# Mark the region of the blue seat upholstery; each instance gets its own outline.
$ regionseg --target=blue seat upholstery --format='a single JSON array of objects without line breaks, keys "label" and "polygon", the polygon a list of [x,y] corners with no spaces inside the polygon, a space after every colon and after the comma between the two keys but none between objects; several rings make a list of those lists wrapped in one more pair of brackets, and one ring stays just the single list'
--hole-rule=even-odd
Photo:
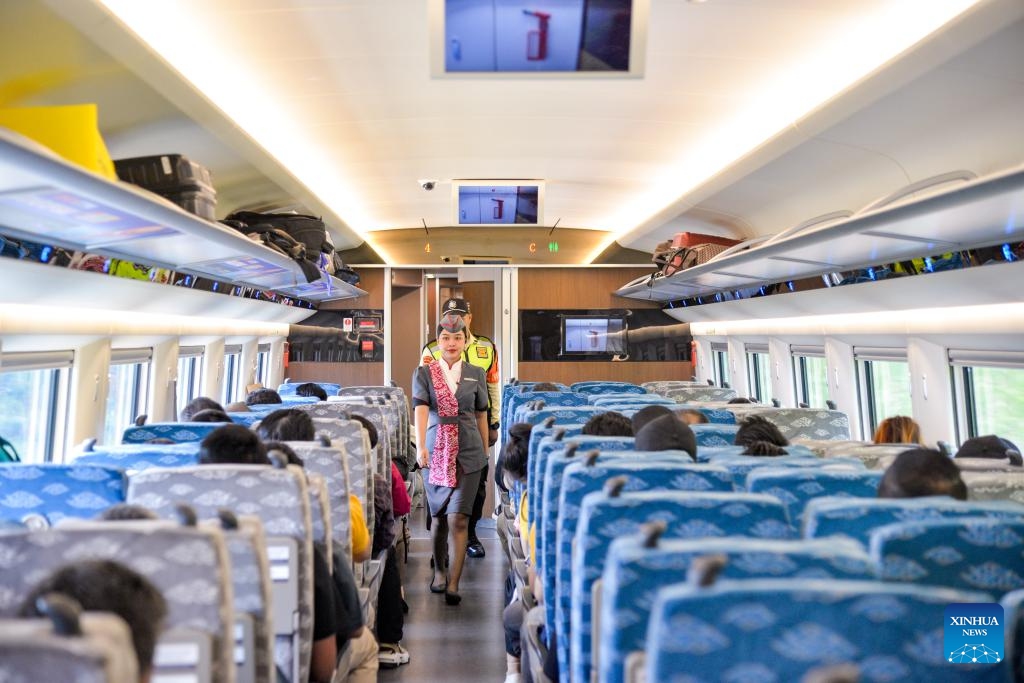
[{"label": "blue seat upholstery", "polygon": [[[509,384],[503,385],[501,395],[501,404],[502,408],[501,421],[503,425],[511,422],[514,413],[508,410],[509,402],[512,396],[522,393],[532,391],[532,387],[539,382],[523,382],[518,384]],[[568,386],[558,383],[554,383],[558,387],[560,391],[570,393]]]},{"label": "blue seat upholstery", "polygon": [[642,405],[649,405],[656,404],[670,406],[674,406],[675,402],[670,399],[653,394],[621,393],[614,393],[612,394],[590,394],[585,396],[587,402],[593,405],[628,404],[633,404],[638,403]]},{"label": "blue seat upholstery", "polygon": [[999,595],[1024,587],[1024,519],[1011,520],[976,517],[890,524],[873,530],[870,536],[870,551],[881,578],[893,581],[906,581],[921,584],[938,585],[967,590],[983,590]]},{"label": "blue seat upholstery", "polygon": [[122,444],[141,444],[154,439],[167,439],[175,443],[202,441],[209,433],[226,423],[171,422],[128,427],[123,433]]},{"label": "blue seat upholstery", "polygon": [[127,481],[123,470],[110,467],[83,465],[0,463],[0,520],[20,521],[29,515],[42,515],[51,525],[65,518],[92,518],[105,509],[126,499]]},{"label": "blue seat upholstery", "polygon": [[[823,468],[827,467],[845,470],[864,470],[864,465],[855,458],[843,459],[838,458],[826,460],[809,455],[797,447],[787,446],[786,451],[793,451],[793,455],[770,457],[740,455],[741,447],[733,447],[740,450],[733,452],[720,452],[707,454],[707,462],[725,467],[731,471],[736,482],[743,483],[752,470],[766,467],[773,468],[785,467],[790,468]],[[706,456],[703,451],[698,451],[698,460]]]},{"label": "blue seat upholstery", "polygon": [[861,681],[868,683],[908,680],[935,683],[970,680],[980,682],[1007,681],[1007,665],[949,665],[942,653],[944,610],[949,603],[991,602],[988,594],[920,586],[857,581],[789,579],[754,579],[747,581],[724,580],[708,588],[677,585],[661,589],[653,606],[648,635],[647,681],[749,681],[780,682],[799,681],[809,670],[826,665],[850,662],[858,667]]},{"label": "blue seat upholstery", "polygon": [[543,400],[546,406],[552,407],[557,406],[586,406],[587,402],[585,397],[569,392],[539,392],[530,391],[511,394],[502,408],[502,428],[505,435],[509,426],[518,421],[519,409],[534,401]]},{"label": "blue seat upholstery", "polygon": [[570,390],[576,393],[593,395],[596,394],[612,394],[621,393],[644,394],[648,393],[646,389],[638,385],[626,382],[604,381],[584,381],[574,383],[570,385]]},{"label": "blue seat upholstery", "polygon": [[265,413],[249,411],[251,412],[231,412],[227,413],[233,422],[250,428],[264,417]]},{"label": "blue seat upholstery", "polygon": [[731,410],[725,407],[710,406],[699,404],[678,403],[673,409],[677,412],[684,410],[696,410],[704,414],[708,419],[711,424],[737,424],[736,414]]},{"label": "blue seat upholstery", "polygon": [[[793,541],[727,537],[680,540],[676,524],[669,524],[662,539],[653,547],[648,547],[643,536],[631,536],[613,540],[607,553],[602,578],[599,626],[594,629],[594,638],[599,644],[599,680],[603,683],[625,683],[624,668],[628,654],[645,648],[648,623],[654,598],[659,588],[683,581],[694,558],[710,555],[725,556],[726,563],[721,576],[727,578],[869,579],[875,577],[870,558],[860,544],[846,540]],[[728,505],[734,500],[741,500],[750,494],[737,494],[721,504]],[[699,510],[694,517],[701,520],[704,510]]]},{"label": "blue seat upholstery", "polygon": [[790,517],[797,525],[802,518],[804,508],[808,500],[824,496],[868,498],[876,498],[878,485],[882,476],[881,472],[846,470],[837,470],[833,468],[795,467],[763,467],[752,470],[746,477],[746,490],[753,493],[764,493],[777,497],[786,505]]},{"label": "blue seat upholstery", "polygon": [[555,424],[580,422],[584,423],[593,416],[608,411],[607,409],[586,405],[566,406],[545,407],[538,410],[527,410],[525,406],[518,409],[513,418],[515,422],[524,422],[532,424],[542,423],[548,417],[555,417]]},{"label": "blue seat upholstery", "polygon": [[135,471],[158,467],[178,467],[195,465],[198,463],[199,441],[171,444],[127,444],[108,446],[95,446],[74,459],[74,465],[87,465],[111,467]]},{"label": "blue seat upholstery", "polygon": [[736,435],[738,428],[736,425],[715,424],[698,424],[690,426],[697,439],[698,447],[729,446],[734,445]]},{"label": "blue seat upholstery", "polygon": [[[568,680],[571,567],[570,561],[575,533],[584,497],[603,488],[609,478],[625,476],[626,482],[622,490],[630,492],[660,490],[703,492],[724,492],[732,490],[732,480],[727,470],[710,465],[697,465],[684,451],[659,451],[655,452],[621,451],[606,453],[596,458],[571,463],[565,470],[558,488],[558,508],[553,511],[556,521],[554,533],[545,538],[544,592],[546,601],[553,594],[554,610],[554,627],[556,633],[560,680]],[[789,524],[784,519],[775,525],[766,519],[765,526],[774,526],[778,534],[789,534]],[[544,510],[545,518],[551,518],[551,512]]]},{"label": "blue seat upholstery", "polygon": [[[591,614],[593,585],[601,576],[609,546],[618,537],[636,534],[644,523],[657,521],[666,523],[666,535],[675,538],[701,538],[731,536],[778,538],[794,538],[783,508],[775,501],[764,497],[738,494],[697,494],[690,491],[658,490],[638,493],[595,492],[584,496],[576,526],[570,565],[569,592],[559,598],[571,607],[569,629],[560,628],[559,635],[565,630],[570,646],[570,662],[573,680],[589,681],[591,673]],[[666,471],[666,480],[673,477]]]},{"label": "blue seat upholstery", "polygon": [[960,501],[944,496],[908,499],[859,499],[826,497],[809,501],[805,509],[802,537],[815,538],[840,535],[852,538],[867,546],[870,541],[870,534],[876,528],[899,522],[921,522],[946,518],[975,517],[1016,520],[1024,518],[1024,505],[1007,501]]},{"label": "blue seat upholstery", "polygon": [[[277,389],[278,394],[283,398],[287,396],[296,396],[296,391],[297,387],[306,382],[286,382],[279,385]],[[339,390],[341,389],[341,385],[337,383],[327,382],[313,382],[325,390],[328,396],[337,395]]]}]

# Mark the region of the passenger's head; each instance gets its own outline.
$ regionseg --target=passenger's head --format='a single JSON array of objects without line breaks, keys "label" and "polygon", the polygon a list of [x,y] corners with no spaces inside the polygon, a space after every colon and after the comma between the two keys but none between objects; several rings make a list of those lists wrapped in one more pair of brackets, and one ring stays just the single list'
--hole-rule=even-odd
[{"label": "passenger's head", "polygon": [[900,453],[885,472],[878,488],[878,497],[883,498],[908,498],[947,495],[959,500],[967,500],[967,490],[958,468],[951,459],[936,450],[917,448]]},{"label": "passenger's head", "polygon": [[321,401],[327,401],[327,393],[325,389],[316,383],[308,382],[296,386],[296,395],[307,397],[316,397]]},{"label": "passenger's head", "polygon": [[287,444],[282,442],[272,441],[267,441],[264,444],[268,454],[268,458],[275,453],[281,455],[289,465],[295,465],[304,468],[304,462],[294,449]]},{"label": "passenger's head", "polygon": [[737,445],[746,446],[755,441],[764,441],[779,446],[788,446],[789,442],[774,423],[762,416],[755,415],[748,417],[741,422],[737,431],[734,442]]},{"label": "passenger's head", "polygon": [[193,415],[191,421],[198,423],[203,422],[207,423],[220,422],[226,423],[231,422],[231,418],[223,410],[213,409],[206,409],[198,412]]},{"label": "passenger's head", "polygon": [[691,428],[679,420],[673,414],[668,413],[649,422],[636,432],[635,441],[635,450],[642,451],[680,450],[686,451],[695,461],[697,456],[697,447],[696,438]]},{"label": "passenger's head", "polygon": [[913,444],[922,444],[920,426],[909,416],[893,416],[883,420],[874,433],[873,442],[877,444],[898,444],[902,443]]},{"label": "passenger's head", "polygon": [[371,449],[376,447],[379,440],[379,435],[376,426],[368,419],[362,415],[352,414],[351,418],[361,424],[368,434]]},{"label": "passenger's head", "polygon": [[259,388],[249,393],[245,400],[247,406],[271,404],[279,404],[283,402],[277,391],[267,388]]},{"label": "passenger's head", "polygon": [[984,458],[1003,459],[1012,458],[1011,453],[1016,452],[1019,457],[1020,451],[1016,445],[1006,439],[993,435],[985,435],[971,438],[965,441],[955,455],[956,458]]},{"label": "passenger's head", "polygon": [[611,411],[596,414],[589,419],[584,425],[582,429],[582,434],[586,435],[605,436],[633,436],[632,421],[620,413]]},{"label": "passenger's head", "polygon": [[511,425],[508,431],[509,440],[505,444],[502,450],[502,460],[504,472],[513,479],[519,481],[525,481],[527,476],[528,456],[528,446],[533,425],[526,423],[516,423]]},{"label": "passenger's head", "polygon": [[684,409],[676,412],[677,418],[688,425],[701,424],[706,424],[710,422],[709,418],[702,411],[695,409]]},{"label": "passenger's head", "polygon": [[311,441],[315,439],[315,428],[311,416],[307,412],[294,408],[274,410],[264,417],[257,426],[256,433],[265,441]]},{"label": "passenger's head", "polygon": [[151,510],[145,507],[138,505],[126,503],[119,503],[107,508],[96,517],[103,521],[123,521],[146,520],[156,520],[160,518]]},{"label": "passenger's head", "polygon": [[76,600],[85,611],[101,611],[113,613],[125,621],[132,635],[134,649],[139,665],[140,681],[148,681],[152,671],[153,657],[158,637],[167,613],[167,605],[159,590],[145,577],[119,563],[107,560],[85,560],[60,568],[36,586],[27,597],[21,609],[22,616],[40,616],[36,603],[38,598],[49,593],[59,593]]},{"label": "passenger's head", "polygon": [[663,405],[649,405],[640,409],[632,416],[631,421],[634,434],[638,434],[641,429],[647,424],[652,421],[663,416],[672,414],[671,410]]},{"label": "passenger's head", "polygon": [[201,411],[213,409],[214,410],[224,411],[223,405],[214,400],[204,396],[200,396],[189,401],[181,410],[179,414],[179,420],[182,422],[194,421],[194,416]]},{"label": "passenger's head", "polygon": [[265,447],[259,437],[249,429],[241,425],[233,424],[227,424],[214,430],[201,441],[199,452],[199,463],[203,465],[216,464],[268,464]]},{"label": "passenger's head", "polygon": [[788,451],[774,443],[767,441],[752,441],[747,444],[741,455],[764,456],[772,457],[777,456],[786,455]]},{"label": "passenger's head", "polygon": [[540,382],[533,385],[531,391],[544,392],[562,392],[561,388],[557,385],[553,383],[549,382]]},{"label": "passenger's head", "polygon": [[727,401],[727,404],[751,404],[756,403],[749,398],[741,397],[737,397]]},{"label": "passenger's head", "polygon": [[227,413],[237,412],[251,412],[247,404],[243,401],[238,401],[227,404],[224,409]]}]

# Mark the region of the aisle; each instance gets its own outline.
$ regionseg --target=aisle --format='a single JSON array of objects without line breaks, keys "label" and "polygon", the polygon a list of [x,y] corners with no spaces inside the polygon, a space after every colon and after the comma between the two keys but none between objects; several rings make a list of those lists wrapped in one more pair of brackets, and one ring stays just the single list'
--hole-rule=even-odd
[{"label": "aisle", "polygon": [[408,564],[405,568],[405,595],[411,611],[406,617],[404,645],[411,655],[411,663],[392,670],[381,670],[379,681],[471,683],[499,682],[504,680],[505,664],[504,637],[501,621],[503,606],[503,588],[507,567],[494,528],[478,528],[478,534],[488,551],[484,559],[467,558],[461,586],[462,604],[457,607],[445,606],[443,595],[431,594],[428,589],[431,574],[429,532],[425,531],[421,510],[417,510],[411,523],[413,536]]}]

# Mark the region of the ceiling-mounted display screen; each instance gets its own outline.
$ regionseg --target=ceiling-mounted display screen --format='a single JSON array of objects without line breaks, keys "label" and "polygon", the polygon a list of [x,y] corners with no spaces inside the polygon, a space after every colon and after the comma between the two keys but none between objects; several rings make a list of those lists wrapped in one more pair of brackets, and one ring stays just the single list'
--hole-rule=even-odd
[{"label": "ceiling-mounted display screen", "polygon": [[453,224],[462,226],[471,225],[540,225],[542,221],[542,206],[544,187],[541,181],[517,180],[475,180],[473,181],[453,181],[453,199],[454,211]]},{"label": "ceiling-mounted display screen", "polygon": [[642,60],[638,27],[642,13],[638,5],[646,6],[646,0],[444,0],[444,73],[565,72],[638,75]]}]

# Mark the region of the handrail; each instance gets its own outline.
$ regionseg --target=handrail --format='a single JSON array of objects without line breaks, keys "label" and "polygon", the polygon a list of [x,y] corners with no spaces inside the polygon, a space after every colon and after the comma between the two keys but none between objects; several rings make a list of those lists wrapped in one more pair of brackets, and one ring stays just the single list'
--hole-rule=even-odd
[{"label": "handrail", "polygon": [[857,212],[858,215],[882,208],[908,196],[929,188],[947,183],[959,181],[968,182],[977,178],[977,174],[965,169],[947,172],[926,178],[909,184],[895,191],[876,200]]}]

